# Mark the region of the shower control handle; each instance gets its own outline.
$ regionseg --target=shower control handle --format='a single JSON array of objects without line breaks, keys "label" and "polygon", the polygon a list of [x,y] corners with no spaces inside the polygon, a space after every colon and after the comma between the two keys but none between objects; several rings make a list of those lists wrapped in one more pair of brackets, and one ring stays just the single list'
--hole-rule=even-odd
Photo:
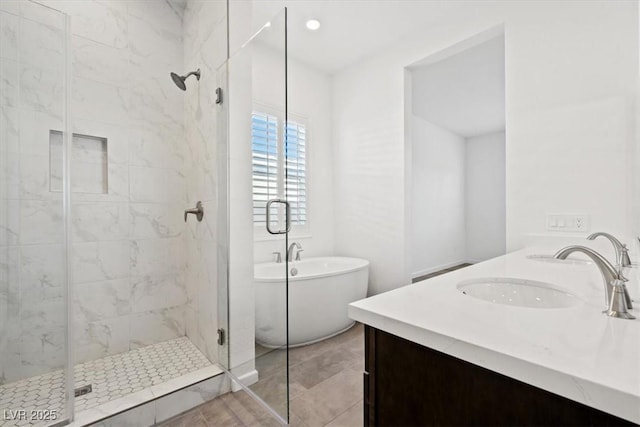
[{"label": "shower control handle", "polygon": [[203,206],[201,201],[198,201],[195,208],[185,210],[184,213],[184,220],[186,223],[188,214],[194,214],[199,222],[201,222],[203,218],[204,214],[204,211]]}]

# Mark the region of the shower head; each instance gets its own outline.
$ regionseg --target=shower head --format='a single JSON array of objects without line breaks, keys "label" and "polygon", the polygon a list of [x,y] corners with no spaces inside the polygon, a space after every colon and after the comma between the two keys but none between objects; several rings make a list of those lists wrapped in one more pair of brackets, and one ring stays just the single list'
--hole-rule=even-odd
[{"label": "shower head", "polygon": [[171,72],[170,75],[173,81],[179,89],[183,90],[184,91],[186,90],[186,86],[185,81],[189,76],[194,75],[195,75],[197,80],[201,79],[200,78],[200,69],[198,69],[198,70],[190,72],[184,76],[181,76],[175,73]]}]

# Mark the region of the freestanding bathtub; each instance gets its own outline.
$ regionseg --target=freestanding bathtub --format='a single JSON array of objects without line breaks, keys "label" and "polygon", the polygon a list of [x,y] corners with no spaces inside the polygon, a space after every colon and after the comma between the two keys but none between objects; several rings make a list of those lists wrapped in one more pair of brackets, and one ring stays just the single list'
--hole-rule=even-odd
[{"label": "freestanding bathtub", "polygon": [[[368,285],[368,272],[369,262],[363,259],[340,257],[317,257],[289,263],[289,346],[294,347],[313,343],[336,335],[350,328],[354,323],[347,315],[348,304],[366,297]],[[254,276],[256,315],[256,341],[261,345],[268,347],[278,347],[286,345],[286,300],[284,274],[285,263],[272,263],[255,264]]]}]

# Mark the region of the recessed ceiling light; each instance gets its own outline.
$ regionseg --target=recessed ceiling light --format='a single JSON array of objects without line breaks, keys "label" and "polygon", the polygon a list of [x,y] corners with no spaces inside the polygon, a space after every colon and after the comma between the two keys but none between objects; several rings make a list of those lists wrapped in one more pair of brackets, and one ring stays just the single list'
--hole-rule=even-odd
[{"label": "recessed ceiling light", "polygon": [[320,22],[317,20],[313,19],[306,21],[306,25],[307,29],[314,31],[318,30],[320,27]]}]

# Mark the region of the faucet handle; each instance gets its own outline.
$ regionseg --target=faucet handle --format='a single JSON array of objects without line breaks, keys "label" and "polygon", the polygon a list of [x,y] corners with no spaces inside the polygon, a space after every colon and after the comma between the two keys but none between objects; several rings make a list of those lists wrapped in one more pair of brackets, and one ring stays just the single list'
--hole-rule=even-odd
[{"label": "faucet handle", "polygon": [[629,250],[626,244],[622,244],[620,249],[621,255],[621,264],[624,268],[625,267],[631,266],[631,261],[629,255]]},{"label": "faucet handle", "polygon": [[624,294],[624,298],[626,303],[626,307],[629,309],[633,308],[632,300],[630,296],[627,288],[625,282],[628,282],[628,279],[623,275],[623,271],[624,267],[621,265],[617,265],[616,267],[618,274],[616,279],[612,282],[612,286],[615,286],[615,283],[619,283],[619,285],[622,289]]},{"label": "faucet handle", "polygon": [[281,253],[276,251],[277,252],[272,252],[273,256],[274,254],[274,262],[277,263],[282,263],[282,258]]},{"label": "faucet handle", "polygon": [[298,249],[296,253],[295,261],[301,261],[301,258],[300,253],[304,251],[304,249]]},{"label": "faucet handle", "polygon": [[621,281],[624,282],[628,282],[629,280],[623,275],[624,267],[623,265],[619,264],[617,265],[616,266],[617,275],[616,279]]},{"label": "faucet handle", "polygon": [[623,281],[617,279],[612,282],[613,291],[608,308],[604,312],[607,316],[626,319],[634,319],[636,317],[627,312],[629,308],[627,299],[628,295]]}]

